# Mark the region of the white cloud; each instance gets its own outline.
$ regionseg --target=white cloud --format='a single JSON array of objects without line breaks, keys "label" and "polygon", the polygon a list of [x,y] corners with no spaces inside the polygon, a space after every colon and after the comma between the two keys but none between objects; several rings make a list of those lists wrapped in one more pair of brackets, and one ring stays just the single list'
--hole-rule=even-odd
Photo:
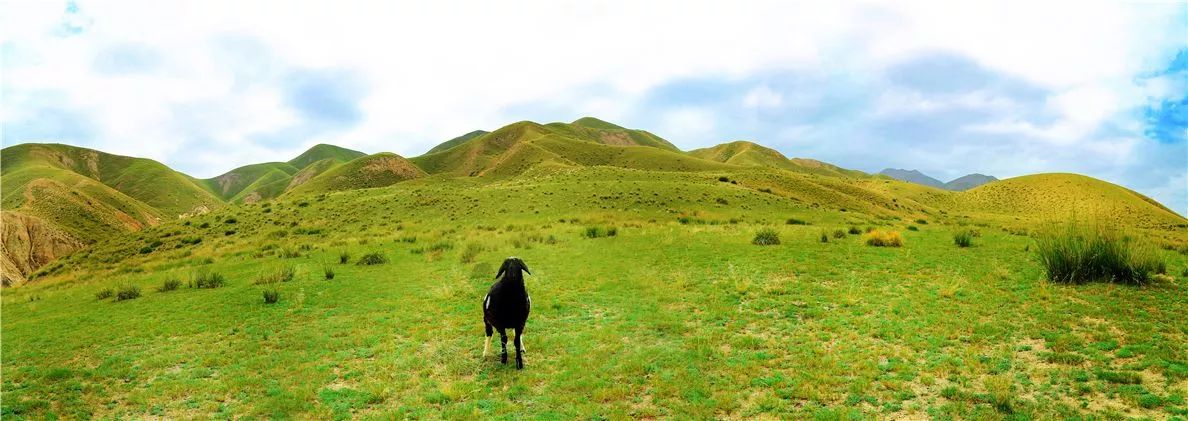
[{"label": "white cloud", "polygon": [[[824,114],[809,122],[773,120],[827,105],[851,90],[867,90],[874,99],[862,115],[889,118],[962,110],[993,117],[959,124],[971,133],[1008,133],[1089,151],[1116,152],[1122,147],[1100,141],[1095,133],[1106,123],[1141,134],[1141,120],[1120,117],[1151,99],[1184,92],[1182,77],[1135,78],[1162,65],[1183,45],[1184,3],[882,2],[685,1],[611,2],[399,2],[83,1],[69,14],[63,2],[8,2],[0,13],[5,61],[0,116],[6,126],[37,118],[39,111],[69,110],[90,119],[86,139],[65,139],[110,151],[153,157],[203,178],[260,160],[283,160],[312,143],[327,142],[364,150],[416,155],[437,142],[478,128],[489,129],[520,119],[571,118],[587,115],[636,123],[688,149],[747,135],[760,141],[804,143],[825,156],[843,156],[861,145],[877,148],[879,141],[894,141],[895,132],[868,138],[849,126],[851,114]],[[992,87],[948,96],[889,88],[878,74],[908,57],[928,51],[953,52],[982,67],[1047,91],[1046,120],[1011,113],[1021,107],[1014,98]],[[333,128],[310,128],[285,100],[290,73],[301,70],[343,70],[364,88],[358,100],[359,121]],[[673,98],[663,104],[648,102],[654,89],[684,80],[735,81],[788,70],[829,82],[793,91],[761,80],[730,95],[731,107],[751,111],[745,124],[732,126],[717,108]],[[123,46],[152,58],[152,68],[139,69],[102,54]],[[1003,171],[1060,170],[1077,164],[1045,158],[1046,168],[1017,157]],[[886,158],[902,147],[894,145],[869,157]]]}]

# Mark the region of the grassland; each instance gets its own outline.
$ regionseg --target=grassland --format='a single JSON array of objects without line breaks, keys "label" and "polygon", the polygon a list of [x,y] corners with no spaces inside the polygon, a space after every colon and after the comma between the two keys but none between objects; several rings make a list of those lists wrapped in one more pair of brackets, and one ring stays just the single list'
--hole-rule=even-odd
[{"label": "grassland", "polygon": [[[109,238],[44,268],[36,281],[3,292],[3,415],[7,418],[267,418],[756,418],[936,418],[945,419],[1188,417],[1188,287],[1180,278],[1137,287],[1110,284],[1058,285],[1045,281],[1028,232],[1056,216],[1036,209],[1034,216],[968,199],[965,195],[877,179],[845,179],[710,163],[698,171],[562,165],[535,165],[515,175],[456,179],[445,172],[374,189],[300,193],[249,205],[236,205]],[[481,358],[480,300],[502,259],[515,254],[528,262],[534,309],[526,334],[526,370]],[[1174,249],[1188,240],[1188,234],[1174,223],[1135,228],[1134,234]],[[868,247],[866,228],[901,235],[901,247]],[[1175,279],[1188,272],[1188,255],[1159,249]],[[135,286],[142,296],[120,301],[95,295]],[[972,247],[956,247],[952,235],[959,230],[978,230]],[[225,276],[219,288],[186,288],[187,281]],[[760,230],[775,230],[780,244],[752,245]],[[387,263],[360,266],[358,258],[375,252]],[[183,280],[178,290],[158,291],[169,280]],[[278,302],[266,305],[264,291],[277,291]],[[599,144],[586,163],[599,163]],[[617,234],[590,237],[590,228]]]}]

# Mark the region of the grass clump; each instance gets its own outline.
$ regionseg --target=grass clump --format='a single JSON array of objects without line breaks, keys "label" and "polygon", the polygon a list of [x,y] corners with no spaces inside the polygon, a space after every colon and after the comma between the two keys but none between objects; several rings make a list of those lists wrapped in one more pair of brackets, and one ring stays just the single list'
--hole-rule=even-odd
[{"label": "grass clump", "polygon": [[473,263],[477,257],[479,253],[483,251],[482,245],[475,243],[469,243],[463,251],[461,258],[461,262],[465,264]]},{"label": "grass clump", "polygon": [[822,230],[820,233],[819,237],[819,241],[822,243],[828,243],[829,241],[829,233],[826,231]]},{"label": "grass clump", "polygon": [[225,276],[217,272],[203,272],[194,276],[190,283],[190,288],[209,289],[218,288],[224,286],[226,282]]},{"label": "grass clump", "polygon": [[96,300],[103,300],[114,296],[114,291],[111,287],[102,289],[95,293]]},{"label": "grass clump", "polygon": [[901,247],[903,244],[903,239],[899,232],[891,231],[871,230],[866,239],[866,244],[870,246],[881,247]]},{"label": "grass clump", "polygon": [[379,252],[374,252],[363,255],[358,261],[356,265],[373,265],[384,264],[388,262],[388,259]]},{"label": "grass clump", "polygon": [[612,227],[592,226],[590,227],[586,227],[582,234],[582,237],[589,238],[612,237],[617,236],[617,227]]},{"label": "grass clump", "polygon": [[957,246],[962,248],[971,247],[974,236],[972,231],[968,230],[961,230],[953,234],[954,242]]},{"label": "grass clump", "polygon": [[862,231],[856,226],[850,226],[848,230],[848,234],[853,235],[857,235],[862,233]]},{"label": "grass clump", "polygon": [[257,278],[254,283],[257,284],[268,284],[280,282],[288,282],[293,280],[295,276],[295,268],[292,266],[285,266],[276,269]]},{"label": "grass clump", "polygon": [[180,287],[181,283],[181,279],[172,278],[164,280],[162,286],[158,288],[158,292],[164,292],[176,290]]},{"label": "grass clump", "polygon": [[758,231],[752,241],[752,244],[757,245],[776,245],[780,244],[779,234],[776,230],[769,228],[765,228]]},{"label": "grass clump", "polygon": [[836,229],[838,230],[833,231],[832,236],[836,239],[842,239],[846,237],[846,231],[840,229]]},{"label": "grass clump", "polygon": [[335,273],[332,268],[328,266],[324,266],[323,269],[324,276],[326,280],[333,280],[335,276]]},{"label": "grass clump", "polygon": [[1114,229],[1070,223],[1062,229],[1053,229],[1037,238],[1036,250],[1048,280],[1059,283],[1079,284],[1094,281],[1115,282],[1136,285],[1151,283],[1154,274],[1166,273],[1166,265],[1152,245],[1122,235]]},{"label": "grass clump", "polygon": [[796,218],[789,218],[786,222],[787,225],[810,225],[807,221]]},{"label": "grass clump", "polygon": [[350,258],[351,257],[349,253],[345,251],[341,251],[339,255],[339,263],[341,264],[345,264],[349,262]]},{"label": "grass clump", "polygon": [[133,299],[137,298],[141,296],[141,291],[139,287],[134,285],[124,285],[116,292],[115,297],[116,301],[120,301]]},{"label": "grass clump", "polygon": [[273,304],[279,301],[279,291],[275,289],[267,289],[262,292],[265,304]]}]

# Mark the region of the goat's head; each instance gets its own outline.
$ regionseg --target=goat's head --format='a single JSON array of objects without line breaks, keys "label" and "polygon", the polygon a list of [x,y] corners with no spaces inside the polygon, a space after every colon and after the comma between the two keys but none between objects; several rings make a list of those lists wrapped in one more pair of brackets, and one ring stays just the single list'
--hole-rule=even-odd
[{"label": "goat's head", "polygon": [[505,272],[510,277],[522,279],[521,271],[525,272],[531,275],[529,268],[520,258],[512,256],[506,259],[502,264],[496,276],[496,280],[504,277]]}]

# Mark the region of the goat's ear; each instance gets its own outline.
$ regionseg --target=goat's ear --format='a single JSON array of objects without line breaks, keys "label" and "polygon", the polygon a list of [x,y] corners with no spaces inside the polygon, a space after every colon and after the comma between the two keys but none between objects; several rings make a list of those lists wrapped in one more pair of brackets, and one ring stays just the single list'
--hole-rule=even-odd
[{"label": "goat's ear", "polygon": [[508,262],[504,261],[499,270],[495,278],[500,279],[506,270],[508,266]]},{"label": "goat's ear", "polygon": [[520,265],[524,271],[530,275],[531,275],[531,273],[527,265],[521,261],[520,264]]}]

